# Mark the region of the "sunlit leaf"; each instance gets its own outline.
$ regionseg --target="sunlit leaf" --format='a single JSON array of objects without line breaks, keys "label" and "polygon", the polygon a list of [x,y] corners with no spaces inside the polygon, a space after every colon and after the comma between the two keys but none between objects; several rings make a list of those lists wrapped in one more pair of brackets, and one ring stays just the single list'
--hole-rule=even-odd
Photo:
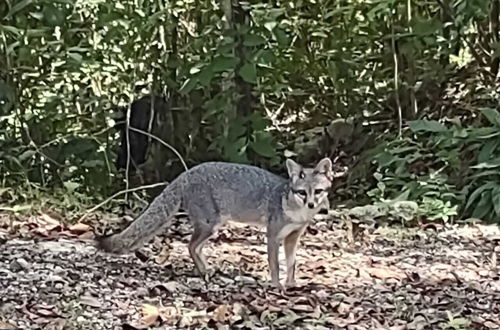
[{"label": "sunlit leaf", "polygon": [[197,77],[191,77],[184,81],[184,82],[179,91],[182,94],[188,94],[189,92],[193,90],[197,83]]},{"label": "sunlit leaf", "polygon": [[71,192],[75,191],[79,186],[80,188],[80,184],[75,182],[65,181],[67,182],[63,182],[64,187],[70,192]]}]

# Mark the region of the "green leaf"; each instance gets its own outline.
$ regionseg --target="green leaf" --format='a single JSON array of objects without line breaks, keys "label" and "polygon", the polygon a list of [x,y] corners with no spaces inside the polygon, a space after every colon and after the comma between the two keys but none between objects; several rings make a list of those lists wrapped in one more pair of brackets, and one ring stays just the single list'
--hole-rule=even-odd
[{"label": "green leaf", "polygon": [[388,14],[390,13],[391,5],[390,1],[381,1],[373,3],[377,4],[371,8],[366,14],[370,20],[374,20],[375,17]]},{"label": "green leaf", "polygon": [[405,190],[400,194],[393,199],[395,201],[406,201],[410,198],[409,197],[411,191],[412,190],[409,189]]},{"label": "green leaf", "polygon": [[229,139],[224,143],[223,150],[224,158],[230,162],[241,163],[248,163],[248,159],[246,155],[247,139],[246,137],[242,137],[234,141]]},{"label": "green leaf", "polygon": [[238,139],[247,132],[247,128],[246,125],[247,121],[244,117],[240,116],[237,116],[237,117],[229,121],[229,127],[227,139],[230,141],[234,141],[234,140]]},{"label": "green leaf", "polygon": [[30,59],[31,61],[31,52],[29,48],[23,46],[18,48],[18,57],[19,61],[24,62],[28,62]]},{"label": "green leaf", "polygon": [[412,132],[432,132],[436,133],[441,132],[445,132],[449,130],[442,124],[437,121],[433,120],[428,120],[424,119],[422,120],[418,120],[410,121],[408,124]]},{"label": "green leaf", "polygon": [[498,176],[500,173],[496,168],[495,170],[493,170],[479,171],[479,172],[472,175],[471,178],[478,178],[486,176],[490,176],[494,175]]},{"label": "green leaf", "polygon": [[375,160],[378,164],[378,166],[382,168],[390,165],[395,162],[396,162],[401,159],[400,158],[396,156],[395,156],[389,152],[386,151],[376,156]]},{"label": "green leaf", "polygon": [[[8,120],[9,118],[7,116],[11,116],[13,115],[11,111],[15,105],[15,95],[11,85],[6,83],[0,79],[0,121]],[[1,115],[7,115],[3,118]],[[1,133],[5,132],[0,131]],[[1,151],[1,146],[0,149]]]},{"label": "green leaf", "polygon": [[273,33],[279,45],[285,47],[289,46],[290,42],[290,38],[288,36],[286,32],[281,29],[277,27],[273,31]]},{"label": "green leaf", "polygon": [[196,76],[194,77],[188,78],[183,84],[180,89],[179,92],[179,93],[183,94],[187,94],[194,89],[198,81],[197,77]]},{"label": "green leaf", "polygon": [[478,197],[482,195],[482,193],[497,186],[497,182],[491,182],[491,181],[482,185],[476,189],[476,190],[471,193],[467,201],[467,203],[465,207],[466,211],[471,206],[473,202],[475,202]]},{"label": "green leaf", "polygon": [[390,153],[393,154],[408,153],[406,152],[413,151],[418,151],[418,148],[415,146],[400,146],[402,147],[398,147],[391,149],[390,148]]},{"label": "green leaf", "polygon": [[105,166],[105,164],[103,160],[95,159],[97,160],[86,160],[82,163],[80,165],[81,167],[88,168],[94,168],[101,167]]},{"label": "green leaf", "polygon": [[23,30],[17,28],[13,26],[3,25],[0,24],[0,31],[5,32],[11,33],[16,35],[20,37],[23,31]]},{"label": "green leaf", "polygon": [[214,73],[215,72],[224,72],[230,70],[234,70],[235,66],[237,65],[238,61],[236,58],[227,56],[217,56],[211,63],[211,67]]},{"label": "green leaf", "polygon": [[[477,139],[482,140],[490,139],[494,137],[500,136],[500,131],[497,127],[491,126],[487,126],[489,127],[476,127],[470,130],[469,139],[473,140]],[[483,143],[485,142],[480,142]]]},{"label": "green leaf", "polygon": [[286,13],[286,9],[284,8],[269,8],[269,6],[266,10],[266,16],[271,19],[276,20],[278,20],[279,17]]},{"label": "green leaf", "polygon": [[491,213],[493,207],[491,197],[491,191],[483,191],[485,192],[481,193],[481,197],[472,214],[473,219],[474,218],[483,219],[488,215]]},{"label": "green leaf", "polygon": [[243,80],[249,83],[256,84],[257,82],[257,73],[255,64],[246,62],[239,70],[239,74],[243,79]]},{"label": "green leaf", "polygon": [[276,156],[276,150],[274,146],[273,136],[268,132],[259,131],[261,132],[254,132],[253,137],[254,135],[254,141],[249,146],[258,154],[264,157],[270,158]]},{"label": "green leaf", "polygon": [[277,26],[277,22],[272,21],[264,23],[264,27],[269,31],[272,32],[275,27]]},{"label": "green leaf", "polygon": [[63,24],[65,20],[65,15],[63,11],[50,4],[46,4],[42,12],[45,22],[48,26],[54,27],[63,25]]},{"label": "green leaf", "polygon": [[325,32],[321,31],[315,31],[311,33],[311,36],[324,38],[328,38],[328,36]]},{"label": "green leaf", "polygon": [[81,63],[83,58],[82,55],[81,55],[77,53],[73,53],[69,52],[68,54],[68,58],[69,57],[79,64]]},{"label": "green leaf", "polygon": [[249,47],[261,45],[266,43],[266,39],[258,35],[250,34],[244,37],[243,45],[245,46],[249,46]]},{"label": "green leaf", "polygon": [[26,7],[33,3],[33,0],[24,0],[20,1],[14,5],[4,18],[4,19],[8,19],[15,15],[18,12],[22,10]]},{"label": "green leaf", "polygon": [[492,55],[492,59],[500,58],[500,42],[493,42],[491,45],[491,47],[494,51]]},{"label": "green leaf", "polygon": [[414,33],[419,36],[426,36],[431,35],[435,33],[442,28],[442,23],[439,21],[435,19],[416,19],[414,20],[413,29]]},{"label": "green leaf", "polygon": [[500,139],[496,139],[494,140],[490,140],[486,142],[486,143],[481,149],[477,158],[478,163],[486,162],[497,148],[500,143]]},{"label": "green leaf", "polygon": [[12,207],[6,207],[0,206],[0,210],[3,211],[8,211],[16,213],[21,211],[30,210],[32,207],[32,205],[16,205]]},{"label": "green leaf", "polygon": [[210,85],[210,83],[214,76],[214,74],[213,70],[211,66],[208,66],[204,68],[199,72],[198,77],[199,82],[204,86],[206,86]]},{"label": "green leaf", "polygon": [[481,108],[480,110],[481,112],[486,118],[490,123],[498,127],[500,127],[500,114],[496,109],[488,108]]},{"label": "green leaf", "polygon": [[260,49],[256,54],[255,59],[256,63],[262,65],[267,66],[265,65],[270,66],[276,59],[276,58],[272,51],[265,49],[267,50]]},{"label": "green leaf", "polygon": [[252,124],[252,129],[255,131],[261,131],[265,130],[270,123],[270,121],[266,118],[265,118],[256,112],[255,112],[250,116],[250,120]]},{"label": "green leaf", "polygon": [[486,162],[483,162],[473,166],[471,166],[471,168],[478,169],[484,169],[495,168],[500,166],[500,157],[498,157],[496,158]]},{"label": "green leaf", "polygon": [[36,154],[36,151],[34,150],[27,150],[21,154],[18,158],[20,161],[24,161]]},{"label": "green leaf", "polygon": [[64,182],[63,183],[64,187],[70,192],[74,192],[80,185],[79,183],[68,181]]},{"label": "green leaf", "polygon": [[453,131],[453,136],[459,138],[466,138],[470,135],[469,134],[467,130],[467,129],[461,127],[457,128],[454,128]]},{"label": "green leaf", "polygon": [[497,217],[500,217],[500,185],[497,185],[492,191],[491,193],[494,210]]}]

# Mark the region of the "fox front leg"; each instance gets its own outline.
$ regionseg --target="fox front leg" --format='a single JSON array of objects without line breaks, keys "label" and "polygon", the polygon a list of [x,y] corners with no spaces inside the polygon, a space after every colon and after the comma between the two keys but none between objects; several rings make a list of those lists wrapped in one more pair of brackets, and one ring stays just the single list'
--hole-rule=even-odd
[{"label": "fox front leg", "polygon": [[295,286],[296,259],[296,253],[299,243],[300,238],[305,230],[305,226],[289,234],[284,240],[284,245],[286,258],[287,270],[286,286],[289,287]]},{"label": "fox front leg", "polygon": [[283,292],[284,288],[279,281],[279,251],[280,241],[275,237],[268,237],[267,247],[268,253],[268,261],[270,272],[272,284],[277,288]]}]

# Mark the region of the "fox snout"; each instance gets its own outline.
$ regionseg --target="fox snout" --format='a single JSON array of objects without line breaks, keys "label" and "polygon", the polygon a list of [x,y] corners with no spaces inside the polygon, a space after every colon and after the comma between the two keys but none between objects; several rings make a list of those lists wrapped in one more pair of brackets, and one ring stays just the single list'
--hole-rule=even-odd
[{"label": "fox snout", "polygon": [[313,209],[315,205],[314,204],[313,202],[310,202],[307,204],[308,208]]}]

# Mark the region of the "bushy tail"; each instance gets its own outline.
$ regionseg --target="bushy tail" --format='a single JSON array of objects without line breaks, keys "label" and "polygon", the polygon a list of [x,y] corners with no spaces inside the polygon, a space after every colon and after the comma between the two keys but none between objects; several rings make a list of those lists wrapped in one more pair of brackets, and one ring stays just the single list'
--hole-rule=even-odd
[{"label": "bushy tail", "polygon": [[125,253],[139,248],[142,244],[150,239],[161,230],[170,225],[173,217],[180,207],[181,201],[181,187],[182,175],[168,185],[162,193],[156,197],[143,213],[137,218],[124,230],[120,233],[106,237],[97,238],[97,247],[108,252],[119,253]]}]

